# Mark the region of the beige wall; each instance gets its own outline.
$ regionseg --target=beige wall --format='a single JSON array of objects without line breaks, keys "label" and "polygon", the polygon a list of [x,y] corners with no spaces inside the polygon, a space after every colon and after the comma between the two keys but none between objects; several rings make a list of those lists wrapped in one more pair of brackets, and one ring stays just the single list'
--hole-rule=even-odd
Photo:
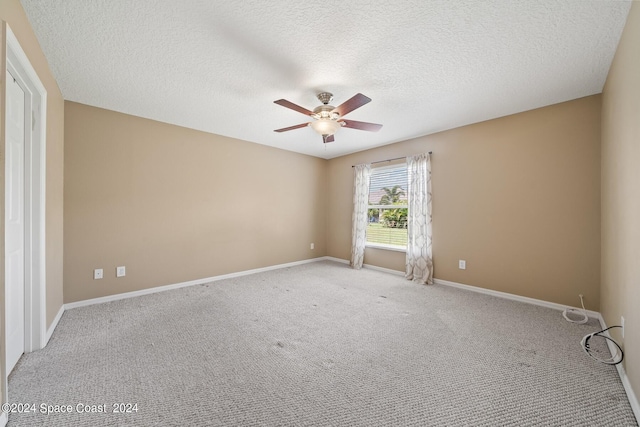
[{"label": "beige wall", "polygon": [[[329,162],[328,191],[331,207],[331,222],[328,228],[327,255],[345,259],[350,257],[351,202],[352,196],[352,165],[432,151],[433,231],[434,273],[437,278],[564,304],[579,305],[578,293],[584,294],[587,309],[599,309],[600,246],[600,96],[593,96],[406,141],[333,159]],[[404,253],[366,249],[365,263],[404,271]],[[467,261],[467,270],[457,269],[459,258]]]},{"label": "beige wall", "polygon": [[[28,57],[31,64],[37,73],[47,92],[46,176],[46,312],[47,327],[51,324],[63,304],[63,239],[63,190],[64,102],[60,91],[43,54],[34,33],[18,0],[1,0],[0,5],[0,19],[8,24]],[[3,106],[0,133],[0,152],[4,154],[4,64],[0,78],[2,82],[0,97]],[[0,287],[2,318],[4,320],[4,263],[0,263]],[[0,188],[4,189],[4,163],[0,162],[0,174],[2,178]],[[4,238],[0,236],[1,254],[4,259]],[[2,213],[0,224],[4,223],[4,207],[0,209]],[[3,50],[2,58],[4,58],[4,50],[5,40],[0,40]],[[0,234],[4,236],[4,225],[2,225]],[[4,205],[3,189],[0,201]],[[4,371],[0,374],[4,379]]]},{"label": "beige wall", "polygon": [[[326,160],[140,118],[71,102],[65,102],[65,275],[64,294],[65,302],[70,302],[317,257],[325,255]],[[105,277],[101,280],[92,280],[93,268],[104,268]],[[115,267],[126,265],[127,277],[115,279]]]},{"label": "beige wall", "polygon": [[602,313],[608,325],[620,325],[620,317],[625,316],[625,338],[616,330],[613,336],[624,343],[625,359],[625,368],[635,393],[640,397],[640,196],[640,4],[633,2],[624,31],[608,76],[603,93],[602,120],[602,276],[601,281]]}]

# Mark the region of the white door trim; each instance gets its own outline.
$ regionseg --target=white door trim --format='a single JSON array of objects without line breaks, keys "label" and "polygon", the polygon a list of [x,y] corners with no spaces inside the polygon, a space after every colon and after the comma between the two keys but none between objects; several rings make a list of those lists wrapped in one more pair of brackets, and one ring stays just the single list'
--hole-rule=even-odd
[{"label": "white door trim", "polygon": [[6,373],[9,374],[25,351],[25,280],[26,214],[25,185],[26,143],[31,137],[30,132],[31,112],[30,97],[17,79],[13,77],[11,69],[6,71],[5,123],[5,195],[4,199],[5,227],[5,257],[4,261],[5,271],[5,328]]},{"label": "white door trim", "polygon": [[46,316],[46,285],[45,245],[46,169],[46,118],[47,92],[9,25],[5,23],[6,56],[6,67],[26,91],[27,102],[31,104],[32,117],[31,126],[27,126],[25,152],[25,352],[31,352],[42,348],[47,344]]}]

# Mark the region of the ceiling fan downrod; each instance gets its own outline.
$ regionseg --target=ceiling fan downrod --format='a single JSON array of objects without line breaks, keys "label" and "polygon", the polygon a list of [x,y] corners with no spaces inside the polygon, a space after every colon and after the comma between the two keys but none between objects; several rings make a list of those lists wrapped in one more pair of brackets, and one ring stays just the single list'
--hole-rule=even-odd
[{"label": "ceiling fan downrod", "polygon": [[331,102],[333,98],[333,94],[332,94],[328,92],[322,92],[317,94],[317,97],[320,101],[321,102],[326,105],[330,103]]}]

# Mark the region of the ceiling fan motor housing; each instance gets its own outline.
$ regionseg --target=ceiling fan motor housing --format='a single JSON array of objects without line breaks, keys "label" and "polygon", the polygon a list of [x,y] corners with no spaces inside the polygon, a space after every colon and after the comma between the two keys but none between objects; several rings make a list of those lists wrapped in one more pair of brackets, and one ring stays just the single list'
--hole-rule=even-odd
[{"label": "ceiling fan motor housing", "polygon": [[338,112],[334,111],[336,107],[326,104],[319,106],[314,109],[312,117],[316,119],[324,119],[337,120],[340,116]]}]

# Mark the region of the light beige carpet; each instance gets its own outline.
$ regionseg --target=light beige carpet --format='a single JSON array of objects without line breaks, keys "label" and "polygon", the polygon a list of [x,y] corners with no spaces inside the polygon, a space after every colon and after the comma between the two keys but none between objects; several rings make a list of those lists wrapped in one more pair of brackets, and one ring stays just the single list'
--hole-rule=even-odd
[{"label": "light beige carpet", "polygon": [[[585,355],[579,344],[583,335],[599,329],[595,319],[584,325],[569,324],[558,311],[441,286],[418,286],[397,276],[370,270],[356,271],[337,263],[321,262],[67,311],[45,350],[24,355],[9,379],[9,401],[36,404],[36,413],[9,415],[9,426],[500,426],[637,426],[615,368],[599,364]],[[104,405],[110,413],[115,403],[137,404],[137,413],[78,414],[77,404]],[[73,413],[43,415],[40,404],[73,406]]]}]

